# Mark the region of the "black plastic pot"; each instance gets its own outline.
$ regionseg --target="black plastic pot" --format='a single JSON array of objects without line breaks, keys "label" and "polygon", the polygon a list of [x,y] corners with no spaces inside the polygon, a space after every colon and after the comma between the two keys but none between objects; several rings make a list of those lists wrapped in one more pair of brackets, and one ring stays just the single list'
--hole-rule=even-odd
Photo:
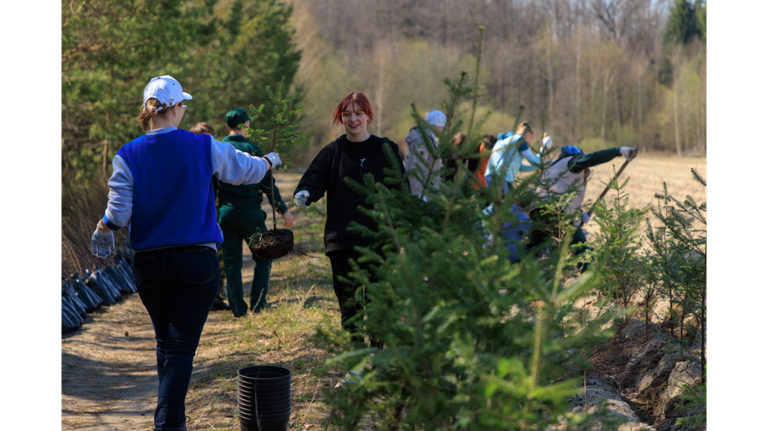
[{"label": "black plastic pot", "polygon": [[290,395],[291,371],[282,367],[266,366],[254,366],[242,368],[238,372],[237,409],[242,431],[286,431],[291,409]]},{"label": "black plastic pot", "polygon": [[112,290],[113,295],[119,303],[122,298],[123,294],[117,284],[103,268],[99,268],[96,272],[101,280]]},{"label": "black plastic pot", "polygon": [[64,300],[62,300],[62,333],[66,333],[75,330],[81,326],[82,320],[79,316],[68,307]]},{"label": "black plastic pot", "polygon": [[70,295],[68,291],[65,290],[62,294],[62,301],[65,302],[69,309],[76,313],[80,317],[81,321],[85,319],[87,315],[85,308],[81,301],[77,300],[76,296]]},{"label": "black plastic pot", "polygon": [[92,311],[96,309],[96,308],[90,298],[84,295],[81,295],[75,288],[75,283],[68,281],[64,283],[67,295],[80,305],[86,313],[90,313]]},{"label": "black plastic pot", "polygon": [[95,311],[102,303],[101,298],[87,286],[78,279],[74,279],[73,287],[76,292],[86,306],[86,311],[91,312]]},{"label": "black plastic pot", "polygon": [[131,268],[127,264],[124,260],[115,267],[117,271],[123,275],[125,281],[129,286],[133,293],[137,293],[137,287],[135,284],[135,280],[133,276],[133,272]]},{"label": "black plastic pot", "polygon": [[106,279],[101,277],[99,271],[95,273],[90,274],[87,278],[87,284],[101,299],[103,305],[108,306],[114,305],[122,298],[113,286],[106,281]]}]

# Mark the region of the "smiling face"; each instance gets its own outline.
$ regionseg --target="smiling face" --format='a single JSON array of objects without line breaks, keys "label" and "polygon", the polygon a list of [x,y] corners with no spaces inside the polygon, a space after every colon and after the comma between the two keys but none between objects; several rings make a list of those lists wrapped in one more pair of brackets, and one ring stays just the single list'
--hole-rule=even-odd
[{"label": "smiling face", "polygon": [[347,138],[353,142],[358,142],[368,137],[367,126],[370,122],[370,119],[363,110],[357,103],[353,102],[346,107],[341,116],[342,122],[347,132]]}]

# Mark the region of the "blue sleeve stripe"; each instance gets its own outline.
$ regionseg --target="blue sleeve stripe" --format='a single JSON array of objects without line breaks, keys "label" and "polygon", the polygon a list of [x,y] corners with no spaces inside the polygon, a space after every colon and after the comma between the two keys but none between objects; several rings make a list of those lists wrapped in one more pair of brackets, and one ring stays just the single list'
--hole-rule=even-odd
[{"label": "blue sleeve stripe", "polygon": [[109,221],[106,215],[104,215],[103,220],[106,226],[110,229],[116,231],[122,228],[120,227],[122,226],[118,226]]}]

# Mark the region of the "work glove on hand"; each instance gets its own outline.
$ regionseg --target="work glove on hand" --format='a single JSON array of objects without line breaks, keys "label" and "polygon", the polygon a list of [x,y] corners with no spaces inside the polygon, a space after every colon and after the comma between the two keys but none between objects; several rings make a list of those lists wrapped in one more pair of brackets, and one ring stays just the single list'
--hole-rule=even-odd
[{"label": "work glove on hand", "polygon": [[306,203],[309,197],[309,192],[305,190],[301,190],[303,191],[300,191],[295,195],[293,200],[295,205],[304,210],[308,209]]},{"label": "work glove on hand", "polygon": [[97,227],[92,237],[92,254],[96,255],[103,258],[110,255],[115,246],[113,231],[106,229],[101,229],[97,223]]},{"label": "work glove on hand", "polygon": [[582,210],[581,225],[579,226],[583,226],[585,225],[590,221],[591,217],[589,213],[585,211]]},{"label": "work glove on hand", "polygon": [[277,153],[273,152],[272,152],[263,157],[266,159],[270,162],[271,166],[270,170],[271,169],[273,169],[277,166],[282,164],[280,157]]},{"label": "work glove on hand", "polygon": [[546,136],[542,141],[542,146],[545,151],[549,150],[552,146],[552,140],[550,136]]},{"label": "work glove on hand", "polygon": [[621,147],[620,150],[621,155],[622,155],[629,161],[633,160],[636,156],[638,151],[634,148],[630,147]]}]

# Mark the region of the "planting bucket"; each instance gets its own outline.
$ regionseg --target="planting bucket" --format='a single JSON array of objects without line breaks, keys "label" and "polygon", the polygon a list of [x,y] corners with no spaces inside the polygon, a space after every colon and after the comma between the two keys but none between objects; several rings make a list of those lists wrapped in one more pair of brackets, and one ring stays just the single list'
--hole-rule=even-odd
[{"label": "planting bucket", "polygon": [[243,368],[238,371],[237,410],[241,426],[241,431],[286,431],[290,415],[291,404],[290,399],[290,387],[291,371],[283,367],[263,365],[265,366],[252,366]]}]

